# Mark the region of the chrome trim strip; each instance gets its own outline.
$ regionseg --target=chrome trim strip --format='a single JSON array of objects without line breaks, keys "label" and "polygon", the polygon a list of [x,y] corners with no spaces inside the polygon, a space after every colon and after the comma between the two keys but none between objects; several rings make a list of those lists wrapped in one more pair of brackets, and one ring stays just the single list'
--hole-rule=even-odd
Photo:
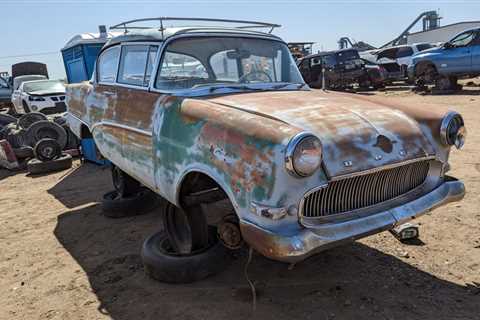
[{"label": "chrome trim strip", "polygon": [[107,121],[101,121],[97,123],[95,123],[92,127],[92,133],[97,127],[101,126],[105,126],[121,128],[127,130],[141,134],[145,135],[146,136],[151,137],[153,136],[152,132],[151,132],[144,130],[131,127],[126,125],[120,124],[115,123]]},{"label": "chrome trim strip", "polygon": [[425,157],[417,158],[404,161],[390,164],[383,166],[370,169],[343,175],[332,177],[330,181],[337,181],[353,177],[365,175],[385,170],[395,168],[401,166],[410,164],[418,162],[425,161],[435,160],[437,158],[434,156],[427,156]]}]

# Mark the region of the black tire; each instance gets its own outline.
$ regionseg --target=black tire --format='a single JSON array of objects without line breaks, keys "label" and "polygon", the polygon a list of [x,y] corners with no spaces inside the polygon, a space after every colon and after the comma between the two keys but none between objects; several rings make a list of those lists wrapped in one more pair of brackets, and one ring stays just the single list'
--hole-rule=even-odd
[{"label": "black tire", "polygon": [[70,168],[72,165],[72,157],[68,154],[63,154],[60,158],[50,161],[44,162],[37,159],[31,159],[27,164],[27,169],[30,174],[39,174],[51,172],[64,170]]},{"label": "black tire", "polygon": [[138,193],[141,189],[141,184],[136,180],[127,174],[116,166],[112,166],[112,179],[113,185],[115,189],[121,196],[125,198]]},{"label": "black tire", "polygon": [[57,158],[61,156],[62,152],[62,150],[60,146],[57,141],[53,139],[46,138],[37,142],[33,150],[34,152],[35,157],[39,160],[44,161],[50,161]]},{"label": "black tire", "polygon": [[55,123],[51,122],[47,120],[43,120],[34,123],[29,127],[26,133],[26,137],[28,144],[33,147],[36,143],[42,139],[47,138],[53,139],[57,141],[61,148],[63,150],[66,145],[67,141],[67,135],[64,129],[59,125]]},{"label": "black tire", "polygon": [[37,112],[30,112],[32,113],[27,113],[23,115],[19,118],[17,123],[18,127],[22,128],[26,130],[34,123],[38,122],[39,121],[47,120],[47,118],[44,114]]},{"label": "black tire", "polygon": [[142,190],[136,194],[126,197],[120,197],[117,191],[112,191],[104,194],[102,202],[102,211],[105,216],[111,218],[119,218],[135,216],[145,214],[151,211],[161,205],[162,199],[155,193],[143,187]]},{"label": "black tire", "polygon": [[16,123],[17,119],[14,117],[10,115],[2,113],[0,113],[0,124],[1,126],[5,126],[11,123]]},{"label": "black tire", "polygon": [[190,283],[201,280],[219,273],[227,268],[232,259],[229,249],[225,248],[219,241],[213,228],[210,228],[210,244],[206,247],[193,253],[184,255],[175,253],[170,244],[168,235],[163,232],[159,232],[152,235],[145,240],[142,247],[141,255],[145,271],[148,276],[159,281],[169,283]]},{"label": "black tire", "polygon": [[179,208],[169,202],[162,210],[162,221],[167,235],[174,250],[181,254],[188,254],[192,252],[203,248],[208,245],[209,237],[208,235],[209,229],[205,215],[203,213],[200,205],[191,206],[185,209]]},{"label": "black tire", "polygon": [[22,104],[25,114],[31,113],[31,111],[26,102],[24,101],[22,101]]},{"label": "black tire", "polygon": [[33,148],[32,148],[28,146],[24,146],[19,148],[13,149],[15,156],[19,159],[25,159],[32,158],[34,157],[34,153]]}]

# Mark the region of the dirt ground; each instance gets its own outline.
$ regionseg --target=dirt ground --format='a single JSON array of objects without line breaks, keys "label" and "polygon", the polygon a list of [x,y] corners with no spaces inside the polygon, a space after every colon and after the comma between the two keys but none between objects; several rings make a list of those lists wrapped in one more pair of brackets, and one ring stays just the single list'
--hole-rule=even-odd
[{"label": "dirt ground", "polygon": [[353,244],[333,249],[298,264],[290,271],[286,265],[255,255],[248,273],[258,289],[257,311],[252,312],[252,302],[243,272],[246,255],[242,255],[224,272],[214,277],[190,285],[169,285],[153,281],[144,275],[139,254],[143,238],[161,227],[157,212],[137,217],[112,220],[103,216],[99,202],[103,193],[111,189],[109,170],[76,161],[71,170],[38,177],[0,170],[0,319],[283,319],[480,319],[480,88],[470,88],[460,94],[444,96],[421,96],[400,88],[383,92],[363,93],[374,99],[384,98],[389,101],[433,109],[439,106],[450,106],[463,113],[469,133],[464,151],[454,151],[451,156],[451,174],[465,181],[467,194],[463,202],[450,204],[420,218],[421,240],[409,245],[400,243],[387,232],[366,238]]}]

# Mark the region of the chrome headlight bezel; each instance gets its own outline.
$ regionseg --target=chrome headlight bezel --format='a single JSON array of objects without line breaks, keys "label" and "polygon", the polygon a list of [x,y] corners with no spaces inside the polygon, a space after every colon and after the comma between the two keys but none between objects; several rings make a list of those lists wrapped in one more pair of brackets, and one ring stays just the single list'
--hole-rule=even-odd
[{"label": "chrome headlight bezel", "polygon": [[[322,161],[322,151],[321,142],[319,138],[312,134],[307,132],[301,132],[293,137],[289,142],[286,149],[285,160],[285,166],[287,170],[292,176],[297,177],[307,177],[312,175],[318,170],[321,165]],[[297,168],[295,164],[296,160],[295,158],[297,149],[299,147],[304,143],[310,142],[310,139],[314,139],[318,144],[319,151],[318,164],[312,167],[309,172],[303,172]]]},{"label": "chrome headlight bezel", "polygon": [[454,145],[457,149],[461,149],[465,142],[467,133],[463,118],[459,113],[452,111],[448,112],[441,122],[440,133],[441,142],[445,145],[450,146]]}]

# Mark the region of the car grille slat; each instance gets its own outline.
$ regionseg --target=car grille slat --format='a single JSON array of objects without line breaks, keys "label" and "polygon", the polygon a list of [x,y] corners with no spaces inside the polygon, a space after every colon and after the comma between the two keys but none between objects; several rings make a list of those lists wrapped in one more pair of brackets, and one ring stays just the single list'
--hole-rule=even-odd
[{"label": "car grille slat", "polygon": [[304,199],[301,211],[302,216],[311,218],[325,216],[347,212],[375,205],[395,198],[409,192],[423,184],[427,177],[430,165],[429,161],[420,161],[408,164],[371,173],[336,181],[331,182],[326,186],[308,194]]}]

